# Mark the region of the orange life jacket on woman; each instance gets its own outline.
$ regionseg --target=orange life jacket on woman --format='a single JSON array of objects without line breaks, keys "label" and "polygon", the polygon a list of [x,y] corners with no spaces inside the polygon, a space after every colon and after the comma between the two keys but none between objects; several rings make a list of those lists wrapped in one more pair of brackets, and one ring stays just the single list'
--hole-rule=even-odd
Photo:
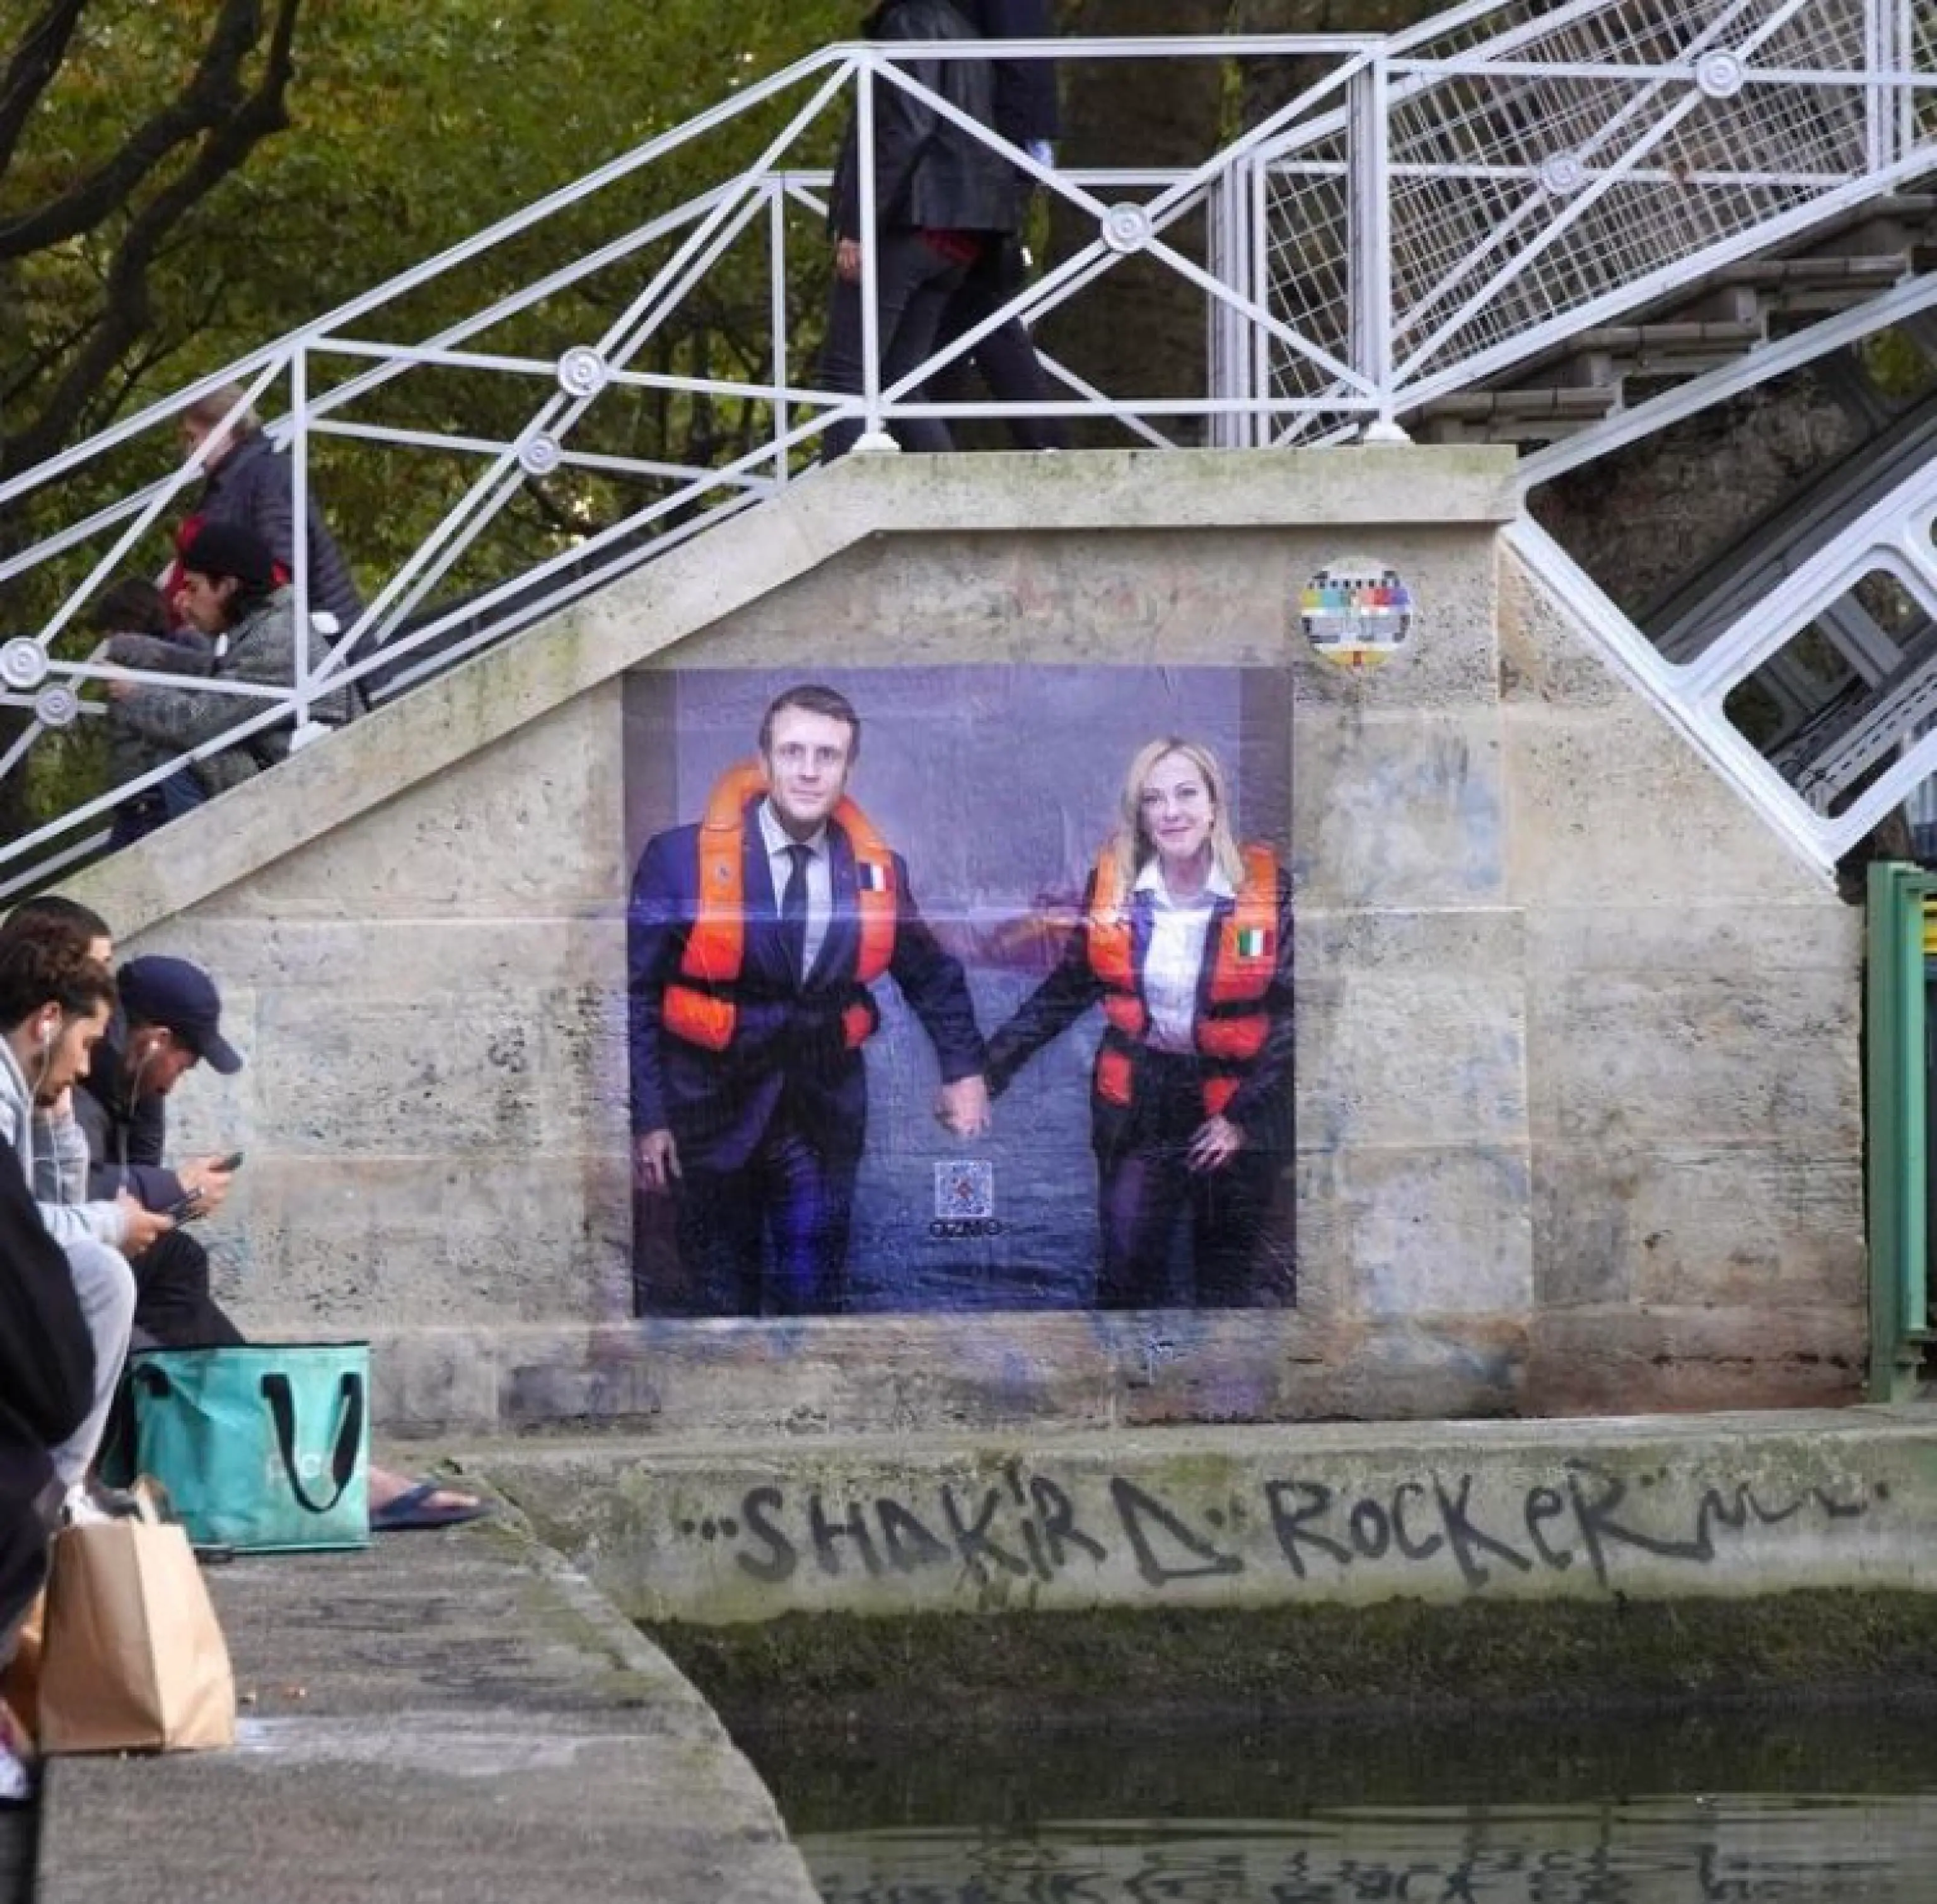
[{"label": "orange life jacket on woman", "polygon": [[[1244,1072],[1263,1048],[1270,1029],[1269,1014],[1261,1008],[1275,975],[1278,954],[1278,872],[1275,856],[1268,847],[1253,844],[1243,848],[1244,878],[1232,905],[1215,926],[1208,996],[1202,998],[1193,1023],[1193,1042],[1207,1066],[1202,1090],[1207,1115],[1220,1115],[1238,1089]],[[1106,847],[1097,862],[1087,921],[1087,954],[1092,972],[1105,988],[1104,1005],[1108,1026],[1096,1065],[1095,1088],[1105,1101],[1126,1108],[1132,1102],[1134,1051],[1148,1035],[1149,1015],[1135,972],[1131,911],[1114,850]]]},{"label": "orange life jacket on woman", "polygon": [[[744,866],[748,806],[766,790],[765,777],[756,763],[730,769],[714,788],[699,831],[699,895],[696,916],[681,960],[680,978],[665,986],[662,1003],[662,1023],[676,1037],[709,1051],[721,1053],[730,1046],[738,1025],[738,1008],[733,993],[744,966],[747,922]],[[832,816],[845,835],[856,863],[859,944],[853,980],[863,987],[888,971],[895,948],[897,910],[893,853],[856,804],[844,796]],[[844,1008],[841,1019],[848,1050],[859,1049],[879,1022],[871,1001],[862,996]]]}]

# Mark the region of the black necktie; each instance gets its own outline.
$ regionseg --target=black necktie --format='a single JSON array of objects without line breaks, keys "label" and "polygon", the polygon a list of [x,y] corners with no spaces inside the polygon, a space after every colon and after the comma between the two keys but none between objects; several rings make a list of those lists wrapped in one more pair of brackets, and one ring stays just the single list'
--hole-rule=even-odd
[{"label": "black necktie", "polygon": [[797,980],[805,981],[806,934],[808,908],[808,866],[812,853],[809,847],[796,842],[786,847],[791,863],[781,899],[780,918],[781,938],[791,972]]}]

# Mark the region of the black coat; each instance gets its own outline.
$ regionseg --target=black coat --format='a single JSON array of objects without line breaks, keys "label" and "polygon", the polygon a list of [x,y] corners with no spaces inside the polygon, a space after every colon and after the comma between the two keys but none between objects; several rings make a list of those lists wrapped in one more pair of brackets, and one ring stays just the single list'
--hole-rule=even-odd
[{"label": "black coat", "polygon": [[[277,562],[293,575],[295,538],[293,473],[289,457],[258,432],[243,438],[208,474],[196,514],[200,521],[229,523],[250,529],[263,541]],[[313,491],[307,499],[307,551],[310,571],[308,596],[311,613],[326,610],[336,616],[345,632],[362,611],[361,600],[348,567],[324,521]]]},{"label": "black coat", "polygon": [[[994,125],[1004,138],[1020,146],[1058,138],[1061,130],[1056,65],[1047,59],[994,59]],[[1050,38],[1056,36],[1050,0],[965,0],[964,11],[978,32],[987,40]]]},{"label": "black coat", "polygon": [[107,1034],[94,1050],[89,1072],[74,1092],[74,1115],[88,1143],[89,1154],[89,1195],[93,1199],[109,1200],[125,1190],[150,1211],[167,1211],[186,1193],[177,1175],[163,1164],[166,1138],[166,1099],[159,1095],[132,1096],[128,1090],[123,1059],[128,1027],[118,1011]]},{"label": "black coat", "polygon": [[[875,184],[877,222],[881,228],[1006,233],[1017,228],[1020,196],[1014,171],[999,153],[890,80],[883,80],[875,89]],[[867,22],[867,37],[878,42],[975,41],[979,38],[970,21],[947,0],[886,0]],[[959,60],[917,59],[900,62],[899,69],[985,126],[996,124],[994,62],[975,59]],[[857,118],[849,124],[838,164],[829,205],[829,229],[838,238],[862,238]]]},{"label": "black coat", "polygon": [[[1293,921],[1290,881],[1281,870],[1276,887],[1277,941],[1275,968],[1263,1008],[1270,1022],[1264,1047],[1242,1071],[1241,1082],[1224,1114],[1244,1131],[1253,1150],[1282,1150],[1290,1145],[1296,1045]],[[1105,998],[1107,988],[1093,971],[1089,953],[1089,923],[1096,881],[1093,873],[1082,899],[1082,921],[1054,969],[989,1041],[987,1079],[992,1095],[999,1096],[1030,1057]],[[1132,1113],[1105,1098],[1092,1084],[1092,1145],[1107,1160],[1137,1138]],[[1131,898],[1132,960],[1139,990],[1150,939],[1150,910],[1147,896],[1138,893]],[[1211,948],[1233,902],[1224,899],[1214,909],[1200,976],[1200,1008],[1207,1004],[1211,970]]]},{"label": "black coat", "polygon": [[37,1591],[44,1574],[48,1524],[59,1499],[48,1450],[72,1433],[92,1405],[95,1375],[93,1348],[64,1252],[43,1226],[17,1155],[11,1148],[0,1146],[0,1663],[7,1657],[14,1627]]},{"label": "black coat", "polygon": [[92,1348],[65,1253],[43,1226],[17,1156],[11,1148],[0,1145],[0,1512],[35,1499],[51,1472],[46,1451],[72,1433],[92,1405],[95,1374]]}]

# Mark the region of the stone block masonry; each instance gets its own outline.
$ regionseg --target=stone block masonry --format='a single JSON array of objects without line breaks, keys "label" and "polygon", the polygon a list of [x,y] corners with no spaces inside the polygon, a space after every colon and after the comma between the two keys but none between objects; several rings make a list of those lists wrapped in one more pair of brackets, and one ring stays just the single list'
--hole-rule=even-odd
[{"label": "stone block masonry", "polygon": [[[1500,544],[1517,505],[1504,452],[1403,450],[852,459],[620,582],[68,883],[138,950],[183,953],[218,974],[249,1069],[233,1081],[192,1077],[171,1111],[183,1149],[244,1148],[250,1159],[211,1242],[221,1293],[252,1332],[373,1337],[382,1425],[403,1434],[569,1424],[839,1433],[1804,1405],[1857,1396],[1864,1339],[1857,921],[1632,692]],[[1298,985],[1298,1307],[1224,1313],[860,1315],[793,1324],[633,1318],[625,1073],[626,680],[637,671],[1069,665],[1278,670],[1289,684]],[[1362,675],[1319,657],[1302,637],[1299,592],[1321,566],[1348,554],[1393,564],[1418,604],[1410,650]],[[1122,1517],[1108,1493],[1075,1501],[1084,1535]],[[1253,1536],[1270,1542],[1271,1499],[1248,1490]]]}]

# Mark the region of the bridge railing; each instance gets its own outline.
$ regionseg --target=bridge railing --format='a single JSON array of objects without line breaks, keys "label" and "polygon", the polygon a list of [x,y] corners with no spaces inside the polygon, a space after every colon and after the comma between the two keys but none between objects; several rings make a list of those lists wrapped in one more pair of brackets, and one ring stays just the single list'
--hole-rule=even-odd
[{"label": "bridge railing", "polygon": [[[259,410],[289,462],[298,535],[292,566],[300,648],[293,684],[277,693],[194,674],[141,678],[232,702],[235,719],[183,759],[199,759],[268,732],[313,738],[317,702],[353,685],[380,700],[771,495],[810,469],[829,426],[851,418],[872,447],[911,418],[1014,415],[1017,406],[929,387],[1012,318],[1036,329],[1050,395],[1033,411],[1082,421],[1097,439],[1162,447],[1214,439],[1232,414],[1295,416],[1305,399],[1223,391],[1206,367],[1176,387],[1100,389],[1053,347],[1071,329],[1126,322],[1117,293],[1131,261],[1181,282],[1201,304],[1201,335],[1267,333],[1278,350],[1314,356],[1348,393],[1325,397],[1326,413],[1376,422],[1386,409],[1378,377],[1274,316],[1212,247],[1214,214],[1246,156],[1317,101],[1341,97],[1381,53],[1381,41],[1339,35],[1005,43],[1004,58],[1074,62],[1295,60],[1317,75],[1299,97],[1239,139],[1208,145],[1196,162],[1139,169],[1047,166],[962,114],[909,69],[920,62],[987,56],[980,44],[835,46],[797,63],[434,259],[0,486],[0,511],[28,532],[0,561],[0,614],[17,632],[0,645],[0,703],[25,719],[0,756],[0,775],[37,775],[36,787],[86,779],[114,669],[97,656],[89,606],[113,579],[162,568],[174,526],[194,509],[223,426],[184,456],[175,435],[183,409],[232,383],[247,393],[229,421]],[[826,199],[836,138],[851,117],[865,141],[888,90],[899,89],[1005,156],[1056,220],[1062,254],[987,321],[949,340],[908,375],[884,377],[872,247],[863,248],[863,371],[858,393],[829,388],[811,350],[829,278]],[[0,849],[0,892],[99,848],[113,808],[168,778],[174,760],[112,786],[92,784]],[[333,520],[383,522],[383,549],[347,538],[368,600],[347,627],[314,617],[304,524],[312,495]],[[872,168],[859,168],[862,228],[874,222]]]},{"label": "bridge railing", "polygon": [[[1923,0],[1510,0],[1456,8],[1398,38],[1363,73],[1353,102],[1299,120],[1254,156],[1263,301],[1302,335],[1341,352],[1375,324],[1386,336],[1377,374],[1389,404],[1404,411],[1557,350],[1584,329],[1686,293],[1720,268],[1779,246],[1937,171],[1937,12]],[[1321,397],[1328,387],[1311,353],[1267,350],[1252,380],[1273,396]],[[1381,293],[1340,267],[1358,244],[1383,240],[1390,244],[1390,283]],[[1277,426],[1281,438],[1309,441],[1325,430],[1320,408],[1306,408]],[[1376,139],[1378,193],[1365,202],[1369,144]]]},{"label": "bridge railing", "polygon": [[[98,849],[112,809],[166,778],[176,761],[108,786],[94,755],[114,669],[95,656],[90,606],[112,578],[162,567],[173,525],[196,506],[210,444],[183,455],[174,426],[186,403],[237,383],[288,456],[299,534],[292,562],[300,653],[286,692],[184,674],[170,684],[230,705],[235,717],[188,759],[268,734],[315,738],[317,703],[352,686],[380,700],[771,496],[809,470],[829,426],[851,420],[874,447],[908,420],[1012,418],[1020,407],[938,384],[1011,320],[1035,336],[1051,395],[1021,411],[1070,420],[1088,441],[1150,446],[1335,441],[1384,432],[1423,398],[1691,272],[1909,176],[1937,139],[1937,29],[1904,0],[1689,0],[1676,33],[1650,38],[1638,23],[1671,14],[1659,0],[1485,0],[1402,37],[1275,36],[1004,42],[1003,57],[1058,63],[1256,62],[1289,78],[1290,96],[1244,132],[1163,168],[1047,165],[959,112],[910,68],[986,54],[980,44],[826,48],[253,354],[0,486],[15,549],[0,562],[0,694],[20,724],[0,754],[0,776],[26,775],[44,819],[0,847],[0,893]],[[829,161],[850,117],[865,138],[890,91],[902,91],[999,153],[1033,188],[1058,242],[1053,264],[906,374],[884,376],[872,247],[863,247],[862,388],[831,389],[811,350],[827,294]],[[1159,362],[1145,387],[1102,387],[1069,341],[1142,322],[1153,274],[1196,302],[1189,363]],[[344,627],[314,618],[304,523],[312,494],[336,520],[382,527],[348,539],[367,602]],[[873,177],[862,167],[862,226],[871,229]],[[1729,138],[1763,140],[1731,171]]]}]

